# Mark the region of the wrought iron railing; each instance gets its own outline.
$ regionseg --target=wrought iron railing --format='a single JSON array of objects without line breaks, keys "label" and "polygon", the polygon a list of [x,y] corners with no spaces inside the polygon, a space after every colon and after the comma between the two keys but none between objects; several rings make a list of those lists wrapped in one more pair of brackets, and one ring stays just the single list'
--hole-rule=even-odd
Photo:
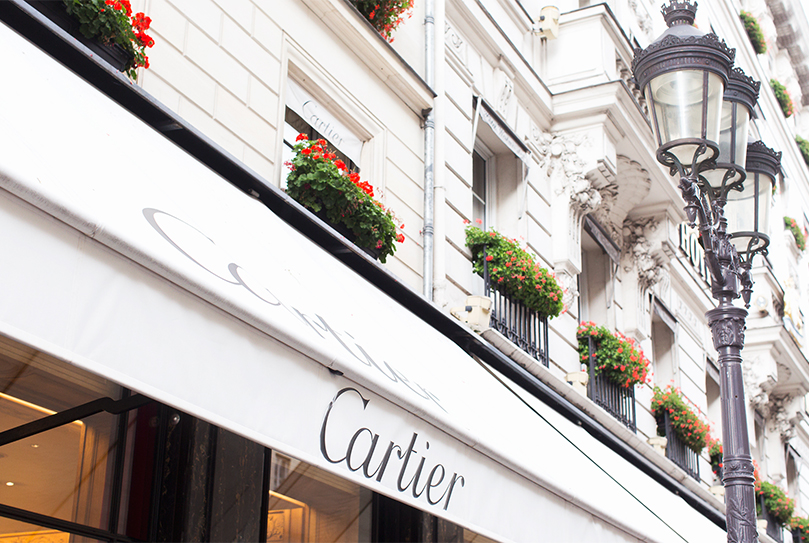
[{"label": "wrought iron railing", "polygon": [[501,292],[491,282],[489,276],[484,253],[484,277],[485,295],[492,299],[492,304],[490,316],[490,327],[499,332],[522,350],[545,366],[549,367],[548,336],[548,317],[540,316],[538,312],[530,310],[521,303]]},{"label": "wrought iron railing", "polygon": [[613,382],[603,373],[597,375],[596,368],[597,362],[595,344],[592,338],[588,338],[589,362],[588,396],[591,400],[604,409],[633,432],[636,432],[636,408],[634,386],[624,387]]},{"label": "wrought iron railing", "polygon": [[682,441],[676,433],[670,419],[669,413],[665,410],[663,413],[664,420],[665,436],[667,440],[666,449],[666,456],[693,478],[700,481],[698,459],[698,455]]}]

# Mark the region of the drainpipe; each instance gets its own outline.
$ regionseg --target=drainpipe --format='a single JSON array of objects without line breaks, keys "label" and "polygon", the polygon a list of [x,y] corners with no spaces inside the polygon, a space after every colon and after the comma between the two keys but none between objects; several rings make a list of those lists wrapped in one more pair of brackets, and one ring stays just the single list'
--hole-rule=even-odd
[{"label": "drainpipe", "polygon": [[[424,190],[423,261],[423,294],[429,300],[433,300],[434,268],[434,238],[435,192],[434,166],[435,156],[435,129],[434,108],[423,111],[424,121]],[[435,86],[435,0],[425,0],[425,81],[431,89]]]}]

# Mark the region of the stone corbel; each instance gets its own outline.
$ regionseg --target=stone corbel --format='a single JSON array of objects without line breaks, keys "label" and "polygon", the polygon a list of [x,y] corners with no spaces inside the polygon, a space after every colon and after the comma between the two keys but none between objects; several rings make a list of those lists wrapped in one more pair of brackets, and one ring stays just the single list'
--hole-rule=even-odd
[{"label": "stone corbel", "polygon": [[629,310],[624,312],[627,329],[641,340],[651,336],[651,308],[649,291],[668,286],[669,280],[666,257],[667,243],[665,223],[666,218],[647,217],[623,220],[623,244],[621,265],[623,274],[624,307]]},{"label": "stone corbel", "polygon": [[587,143],[587,136],[565,136],[535,132],[532,135],[534,145],[538,151],[539,169],[545,173],[549,180],[553,196],[552,211],[554,230],[553,234],[554,268],[562,270],[573,278],[581,272],[581,234],[583,217],[598,208],[602,201],[601,193],[592,185],[586,174],[586,163],[579,155],[579,148]]}]

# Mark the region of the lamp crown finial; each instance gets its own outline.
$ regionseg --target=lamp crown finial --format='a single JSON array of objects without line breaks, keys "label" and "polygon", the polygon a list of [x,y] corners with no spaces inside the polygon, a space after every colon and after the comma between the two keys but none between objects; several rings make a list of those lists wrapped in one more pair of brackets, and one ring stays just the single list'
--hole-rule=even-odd
[{"label": "lamp crown finial", "polygon": [[661,10],[668,27],[682,24],[693,25],[695,19],[697,7],[697,2],[692,3],[688,0],[672,0],[668,6],[663,5]]}]

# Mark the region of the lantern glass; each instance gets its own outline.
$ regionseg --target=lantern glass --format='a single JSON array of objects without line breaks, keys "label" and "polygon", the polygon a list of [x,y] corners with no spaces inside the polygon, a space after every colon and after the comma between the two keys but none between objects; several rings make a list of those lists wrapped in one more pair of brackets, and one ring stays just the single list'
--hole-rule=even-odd
[{"label": "lantern glass", "polygon": [[725,100],[722,106],[719,140],[719,155],[717,159],[718,167],[708,171],[703,171],[701,174],[707,181],[720,195],[724,192],[723,188],[731,186],[743,178],[740,172],[725,180],[729,166],[721,167],[721,165],[731,165],[743,167],[746,163],[747,149],[747,136],[750,118],[749,110],[743,105],[735,101]]},{"label": "lantern glass", "polygon": [[[723,80],[718,74],[701,70],[685,69],[661,74],[650,81],[648,85],[653,104],[655,128],[659,144],[663,146],[678,140],[704,139],[714,142],[719,141],[720,123],[720,115],[724,91]],[[690,165],[694,159],[694,154],[698,147],[696,142],[684,142],[669,149],[682,164]],[[713,156],[709,151],[696,158],[698,163]]]},{"label": "lantern glass", "polygon": [[774,180],[767,175],[750,172],[748,176],[740,190],[731,190],[727,196],[727,203],[725,207],[725,216],[728,222],[728,231],[731,235],[731,241],[740,254],[757,249],[768,244],[769,239],[766,233],[769,222],[769,216]]}]

